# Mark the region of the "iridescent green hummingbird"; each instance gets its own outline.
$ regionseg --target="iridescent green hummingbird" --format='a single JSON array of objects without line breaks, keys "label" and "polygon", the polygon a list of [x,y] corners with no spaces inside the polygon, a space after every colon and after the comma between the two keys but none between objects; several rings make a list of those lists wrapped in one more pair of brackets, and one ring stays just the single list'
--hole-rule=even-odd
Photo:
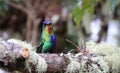
[{"label": "iridescent green hummingbird", "polygon": [[37,46],[37,51],[35,52],[40,53],[52,52],[56,44],[56,38],[53,31],[53,27],[51,21],[50,20],[46,20],[43,22],[42,33],[41,38],[39,44],[38,48]]}]

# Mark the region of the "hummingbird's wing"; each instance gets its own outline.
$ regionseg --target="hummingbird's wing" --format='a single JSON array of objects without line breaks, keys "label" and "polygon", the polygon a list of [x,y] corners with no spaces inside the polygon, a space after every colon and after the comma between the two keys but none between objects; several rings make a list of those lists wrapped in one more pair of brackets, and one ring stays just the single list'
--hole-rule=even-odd
[{"label": "hummingbird's wing", "polygon": [[38,53],[41,53],[42,48],[44,44],[44,42],[45,41],[41,40],[39,46],[38,44],[37,48],[36,52]]}]

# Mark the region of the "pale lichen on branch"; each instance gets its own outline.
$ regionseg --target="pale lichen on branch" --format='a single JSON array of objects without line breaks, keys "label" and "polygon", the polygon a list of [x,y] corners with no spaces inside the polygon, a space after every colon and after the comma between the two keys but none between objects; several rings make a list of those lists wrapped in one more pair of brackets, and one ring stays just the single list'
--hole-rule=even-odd
[{"label": "pale lichen on branch", "polygon": [[36,48],[32,46],[31,43],[30,43],[23,41],[15,39],[10,39],[6,41],[1,39],[0,42],[0,63],[1,69],[6,70],[4,71],[12,73],[17,70],[18,71],[24,73],[55,73],[57,72],[66,73],[64,72],[69,73],[110,73],[108,72],[118,73],[120,70],[120,61],[119,63],[120,58],[119,49],[117,46],[113,45],[113,46],[108,44],[100,43],[102,44],[97,44],[93,42],[87,42],[86,45],[86,50],[88,50],[88,52],[84,54],[84,52],[80,52],[76,54],[71,53],[65,54],[59,54],[41,53],[36,53],[35,49]]}]

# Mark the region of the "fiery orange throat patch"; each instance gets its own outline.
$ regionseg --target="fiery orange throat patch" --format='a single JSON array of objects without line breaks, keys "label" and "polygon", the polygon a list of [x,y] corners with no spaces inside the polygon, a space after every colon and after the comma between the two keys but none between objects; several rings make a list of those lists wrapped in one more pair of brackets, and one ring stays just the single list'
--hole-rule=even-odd
[{"label": "fiery orange throat patch", "polygon": [[47,28],[47,33],[50,34],[52,33],[52,26],[50,24]]}]

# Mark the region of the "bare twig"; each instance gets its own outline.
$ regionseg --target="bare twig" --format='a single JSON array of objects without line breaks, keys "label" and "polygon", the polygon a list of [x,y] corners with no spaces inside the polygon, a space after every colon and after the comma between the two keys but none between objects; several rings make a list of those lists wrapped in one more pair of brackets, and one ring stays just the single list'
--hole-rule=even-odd
[{"label": "bare twig", "polygon": [[65,40],[70,43],[76,47],[79,51],[80,53],[81,51],[80,47],[76,45],[76,44],[71,41],[67,39]]}]

